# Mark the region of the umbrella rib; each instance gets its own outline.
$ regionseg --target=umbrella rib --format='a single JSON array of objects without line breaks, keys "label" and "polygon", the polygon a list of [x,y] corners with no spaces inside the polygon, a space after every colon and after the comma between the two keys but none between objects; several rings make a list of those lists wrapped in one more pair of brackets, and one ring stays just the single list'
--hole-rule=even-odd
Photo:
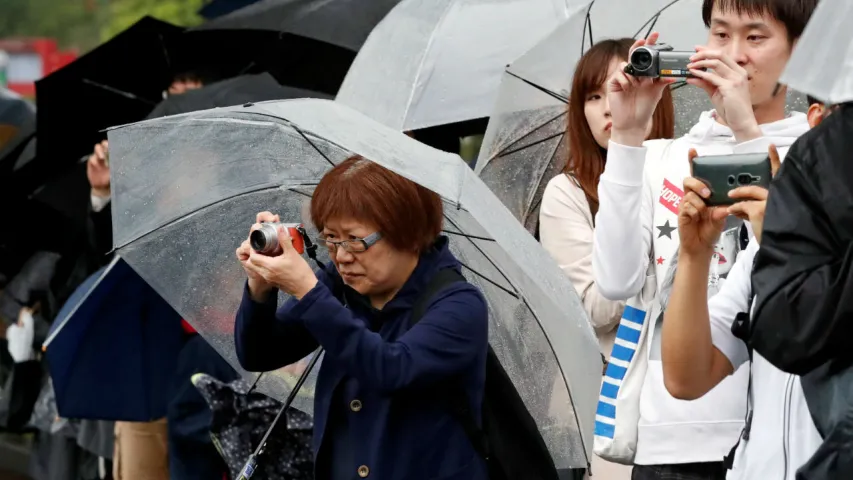
[{"label": "umbrella rib", "polygon": [[251,394],[256,388],[260,380],[264,374],[266,372],[260,372],[253,382],[248,391],[247,394]]},{"label": "umbrella rib", "polygon": [[[488,254],[482,250],[479,245],[475,242],[473,238],[466,238],[474,247],[500,274],[504,279],[515,291],[513,292],[504,287],[487,277],[477,272],[466,265],[462,265],[470,270],[511,295],[516,298],[520,298],[515,286],[512,282],[503,272],[494,261],[490,258]],[[461,230],[457,224],[452,219],[445,217],[448,222],[452,223],[457,230]]]},{"label": "umbrella rib", "polygon": [[[114,246],[112,250],[107,253],[112,253],[131,244],[185,219],[190,216],[205,209],[218,205],[233,199],[248,195],[256,194],[256,193],[269,190],[270,191],[281,189],[283,185],[268,184],[249,191],[236,193],[224,198],[219,199],[199,206],[190,212],[185,213],[177,217],[171,219],[153,229],[141,234],[136,234],[136,236],[126,241],[120,245]],[[303,183],[299,185],[310,186],[316,186],[316,183]]]},{"label": "umbrella rib", "polygon": [[[162,33],[158,31],[157,36],[159,44],[163,52],[167,67],[171,70],[173,67],[172,60],[166,47]],[[176,72],[172,72],[173,74]]]},{"label": "umbrella rib", "polygon": [[294,187],[289,187],[288,190],[297,194],[304,196],[308,198],[313,198],[313,196],[307,193],[296,190],[296,188]]},{"label": "umbrella rib", "polygon": [[[537,189],[531,191],[531,195],[535,195],[544,178],[545,174],[548,170],[547,166],[551,165],[554,158],[557,154],[557,152],[562,142],[557,142],[550,156],[548,164],[546,164],[546,168],[543,168],[535,185],[537,185]],[[562,131],[559,135],[563,135]]]},{"label": "umbrella rib", "polygon": [[[590,47],[594,46],[594,38],[592,30],[592,25],[590,13],[594,0],[593,1],[586,12],[584,28],[588,31],[589,37]],[[582,34],[582,38],[581,51],[580,53],[582,57],[585,51],[584,44],[586,40]]]},{"label": "umbrella rib", "polygon": [[668,4],[664,6],[657,12],[653,15],[643,24],[633,36],[635,39],[642,32],[645,27],[651,23],[650,31],[654,26],[661,13],[671,6],[680,1],[681,0],[673,0]]},{"label": "umbrella rib", "polygon": [[685,81],[680,81],[682,82],[677,82],[671,85],[670,87],[670,91],[674,91],[687,85],[689,84]]},{"label": "umbrella rib", "polygon": [[553,139],[557,137],[561,137],[565,134],[562,131],[557,133],[553,134],[529,144],[516,148],[512,150],[501,152],[501,156],[509,155],[525,149],[530,148]]},{"label": "umbrella rib", "polygon": [[[522,136],[509,144],[498,152],[493,156],[488,159],[490,160],[505,155],[507,150],[511,148],[526,138],[532,135],[542,128],[564,115],[566,113],[562,112],[557,115],[551,118],[545,122]],[[518,150],[522,149],[527,147],[523,147]]]},{"label": "umbrella rib", "polygon": [[568,103],[568,98],[565,97],[549,89],[539,85],[524,78],[519,76],[508,70],[506,70],[506,73],[518,79],[540,91],[564,103]]},{"label": "umbrella rib", "polygon": [[82,82],[110,92],[133,100],[137,100],[156,107],[157,102],[154,102],[150,100],[122,90],[84,78]]},{"label": "umbrella rib", "polygon": [[496,287],[502,290],[516,299],[521,298],[518,294],[497,283],[491,279],[474,269],[465,263],[459,260],[459,264],[479,277],[487,281]]},{"label": "umbrella rib", "polygon": [[291,124],[291,127],[310,145],[333,167],[337,165],[329,159],[305,134],[302,130],[295,126],[296,125]]},{"label": "umbrella rib", "polygon": [[243,75],[250,71],[252,67],[253,67],[257,64],[253,61],[250,61],[247,66],[242,69],[238,75]]},{"label": "umbrella rib", "polygon": [[[574,397],[571,387],[566,380],[565,374],[563,366],[558,357],[554,354],[554,358],[560,371],[561,377],[568,393],[573,412],[577,412]],[[521,300],[531,313],[533,317],[537,320],[536,322],[539,326],[545,340],[550,348],[551,352],[555,352],[554,347],[542,324],[538,320],[538,318],[534,310],[526,298],[522,296]],[[579,435],[583,448],[584,455],[586,456],[585,441],[584,443],[583,435]],[[579,430],[583,430],[579,420],[576,415],[576,422]],[[587,457],[587,461],[589,464],[589,460]]]},{"label": "umbrella rib", "polygon": [[451,234],[471,239],[475,239],[495,242],[495,240],[491,238],[473,235],[463,233],[444,229],[441,231],[444,233]]}]

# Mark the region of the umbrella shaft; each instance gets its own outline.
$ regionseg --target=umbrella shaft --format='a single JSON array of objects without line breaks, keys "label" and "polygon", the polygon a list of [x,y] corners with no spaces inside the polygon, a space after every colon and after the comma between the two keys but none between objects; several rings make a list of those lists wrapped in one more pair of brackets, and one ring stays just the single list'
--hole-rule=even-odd
[{"label": "umbrella shaft", "polygon": [[[285,402],[277,414],[258,446],[256,450],[247,463],[246,468],[248,468],[250,463],[263,452],[267,439],[277,424],[281,417],[291,405],[293,401],[323,352],[323,348],[319,347],[314,353],[310,362],[300,376],[296,384],[289,394]],[[242,480],[242,476],[241,478],[237,480]],[[250,478],[250,476],[245,478]]]},{"label": "umbrella shaft", "polygon": [[250,480],[255,472],[257,467],[257,460],[254,454],[249,457],[249,458],[243,468],[237,480]]}]

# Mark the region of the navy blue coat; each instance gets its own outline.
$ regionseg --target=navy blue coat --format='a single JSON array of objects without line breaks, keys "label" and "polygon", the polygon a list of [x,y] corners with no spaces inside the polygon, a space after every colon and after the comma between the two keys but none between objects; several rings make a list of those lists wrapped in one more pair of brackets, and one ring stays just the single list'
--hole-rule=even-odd
[{"label": "navy blue coat", "polygon": [[291,300],[276,311],[275,295],[263,304],[252,301],[246,291],[235,322],[236,352],[243,367],[251,371],[269,371],[299,361],[321,344],[326,352],[317,381],[314,405],[314,447],[318,480],[343,480],[332,475],[387,480],[486,480],[486,463],[477,455],[460,424],[450,414],[442,399],[450,389],[441,386],[450,380],[465,391],[474,416],[479,422],[484,389],[486,356],[488,345],[488,308],[480,291],[471,284],[459,283],[448,286],[433,298],[421,320],[412,328],[410,320],[413,304],[434,274],[444,268],[460,269],[460,264],[448,249],[447,239],[442,236],[431,250],[423,254],[414,272],[395,297],[381,311],[372,308],[367,300],[347,288],[348,309],[332,293],[340,278],[333,264],[318,273],[319,284],[300,301]]}]

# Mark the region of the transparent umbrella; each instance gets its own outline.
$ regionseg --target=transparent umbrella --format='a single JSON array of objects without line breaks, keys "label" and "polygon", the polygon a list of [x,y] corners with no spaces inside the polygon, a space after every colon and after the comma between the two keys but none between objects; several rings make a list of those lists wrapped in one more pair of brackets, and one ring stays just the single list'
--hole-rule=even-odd
[{"label": "transparent umbrella", "polygon": [[[705,43],[707,34],[701,16],[702,0],[597,0],[593,1],[575,1],[570,18],[543,40],[506,68],[475,169],[478,175],[532,234],[537,230],[539,204],[548,181],[562,171],[567,161],[568,149],[563,135],[566,130],[566,108],[575,65],[583,54],[593,43],[607,38],[644,37],[653,30],[661,33],[660,41],[678,50],[692,50],[695,45]],[[676,136],[684,135],[699,117],[699,113],[712,108],[706,93],[680,82],[672,86],[676,116]]]},{"label": "transparent umbrella", "polygon": [[338,93],[337,100],[386,125],[402,131],[419,129],[487,117],[494,103],[503,68],[568,18],[571,0],[402,0],[374,29],[357,56]]},{"label": "transparent umbrella", "polygon": [[[437,151],[334,101],[300,99],[205,111],[147,121],[110,130],[114,241],[119,254],[232,364],[251,381],[257,376],[241,370],[236,358],[233,334],[234,315],[242,296],[246,276],[233,254],[259,210],[280,212],[283,221],[300,221],[316,184],[326,171],[352,154],[359,154],[440,194],[445,201],[445,231],[469,281],[481,288],[490,306],[490,342],[539,427],[558,468],[586,467],[589,454],[601,368],[598,345],[576,294],[563,273],[459,157]],[[284,401],[304,363],[262,376],[258,390]],[[315,380],[311,376],[293,406],[310,413]]]},{"label": "transparent umbrella", "polygon": [[796,46],[781,81],[828,104],[835,104],[853,101],[853,38],[850,34],[850,26],[853,21],[853,3],[846,0],[821,0]]}]

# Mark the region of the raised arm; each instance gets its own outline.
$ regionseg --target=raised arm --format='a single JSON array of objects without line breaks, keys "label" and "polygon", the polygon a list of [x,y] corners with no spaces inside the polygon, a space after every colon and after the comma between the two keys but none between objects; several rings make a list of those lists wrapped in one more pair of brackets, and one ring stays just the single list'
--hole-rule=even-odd
[{"label": "raised arm", "polygon": [[[680,204],[678,222],[680,245],[676,275],[662,325],[662,358],[665,387],[676,398],[690,400],[701,397],[734,371],[733,363],[715,344],[722,341],[728,350],[736,350],[737,342],[730,329],[739,309],[747,310],[749,301],[751,260],[741,254],[720,292],[715,296],[713,306],[707,300],[707,281],[714,248],[728,214],[726,208],[706,206],[702,198],[711,194],[699,180],[688,178],[684,182],[684,196]],[[712,327],[712,318],[717,319]]]},{"label": "raised arm", "polygon": [[628,147],[611,141],[607,155],[607,162],[598,186],[599,208],[595,221],[592,263],[594,278],[600,293],[606,298],[614,300],[626,300],[639,293],[644,284],[652,247],[653,203],[651,186],[646,183],[644,172],[648,147]]}]

